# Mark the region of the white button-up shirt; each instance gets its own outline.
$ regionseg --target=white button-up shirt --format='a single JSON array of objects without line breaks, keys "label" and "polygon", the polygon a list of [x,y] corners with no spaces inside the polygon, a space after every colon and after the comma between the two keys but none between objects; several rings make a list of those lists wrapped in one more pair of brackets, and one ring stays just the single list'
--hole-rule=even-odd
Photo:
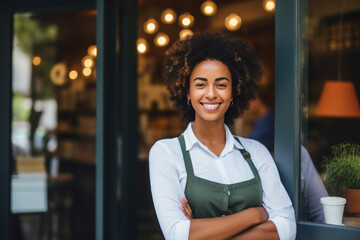
[{"label": "white button-up shirt", "polygon": [[[151,149],[149,157],[151,190],[156,213],[163,233],[166,239],[175,240],[183,240],[188,239],[190,224],[190,220],[187,219],[179,208],[181,205],[180,200],[184,195],[187,177],[183,156],[179,142],[177,138],[158,140]],[[226,133],[226,144],[219,158],[197,139],[192,129],[192,123],[190,123],[184,133],[186,148],[190,154],[195,175],[208,180],[224,184],[231,184],[248,180],[254,178],[254,174],[238,149],[243,148],[234,138],[227,126],[224,125]],[[296,233],[296,224],[293,207],[288,195],[281,182],[279,176],[276,166],[268,150],[260,143],[254,140],[239,137],[240,141],[244,147],[250,154],[252,160],[260,175],[263,191],[263,206],[267,211],[269,215],[269,219],[274,223],[281,240],[295,239]]]}]

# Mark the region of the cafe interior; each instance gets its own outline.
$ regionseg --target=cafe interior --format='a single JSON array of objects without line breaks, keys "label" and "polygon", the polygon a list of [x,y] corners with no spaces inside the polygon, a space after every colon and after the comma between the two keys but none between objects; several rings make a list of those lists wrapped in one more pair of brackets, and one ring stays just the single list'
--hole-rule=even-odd
[{"label": "cafe interior", "polygon": [[[11,140],[12,144],[11,217],[11,239],[31,240],[36,239],[95,239],[96,172],[97,164],[96,158],[97,82],[96,10],[82,10],[80,11],[36,12],[22,12],[13,14],[12,91],[12,125]],[[137,137],[138,156],[134,160],[137,167],[136,184],[130,187],[136,190],[135,207],[132,211],[136,218],[136,233],[133,239],[164,239],[153,208],[149,179],[148,157],[150,148],[159,139],[176,137],[185,130],[187,123],[182,121],[178,112],[174,109],[162,75],[163,63],[166,51],[176,42],[189,37],[198,32],[217,32],[244,40],[258,55],[263,74],[258,84],[260,88],[257,99],[252,102],[248,111],[230,127],[234,134],[245,137],[254,136],[254,130],[265,113],[272,113],[272,119],[265,124],[273,141],[267,147],[274,155],[274,113],[276,108],[275,99],[275,0],[187,0],[179,1],[157,0],[137,0],[137,39],[136,43],[137,59],[137,79],[130,79],[137,82],[137,129],[132,130]],[[300,93],[301,145],[305,150],[300,153],[310,157],[311,165],[325,190],[326,195],[340,194],[327,183],[329,174],[327,164],[332,155],[332,149],[340,144],[351,144],[359,146],[360,120],[359,98],[360,94],[360,72],[358,68],[360,60],[360,4],[356,1],[331,1],[317,0],[309,2],[302,46],[303,55]],[[359,214],[351,211],[344,214],[347,218],[344,224],[354,227],[360,227]],[[307,193],[304,189],[303,200],[305,213],[301,218],[306,221],[314,221],[306,210]],[[345,111],[334,111],[334,106],[339,103],[346,100],[340,108]],[[360,163],[358,163],[358,183],[360,189]],[[306,189],[306,175],[301,183]]]}]

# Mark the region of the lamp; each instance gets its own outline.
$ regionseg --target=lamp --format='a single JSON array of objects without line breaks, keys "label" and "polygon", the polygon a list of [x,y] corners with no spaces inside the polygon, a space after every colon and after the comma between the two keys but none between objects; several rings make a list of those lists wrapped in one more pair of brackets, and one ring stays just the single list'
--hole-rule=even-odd
[{"label": "lamp", "polygon": [[78,74],[76,70],[73,70],[69,72],[69,77],[71,80],[75,80],[78,76]]},{"label": "lamp", "polygon": [[263,6],[266,11],[270,12],[274,12],[275,10],[275,0],[264,0],[263,2]]},{"label": "lamp", "polygon": [[233,31],[238,30],[240,28],[242,21],[240,17],[236,14],[233,13],[229,15],[225,18],[225,26],[228,30]]},{"label": "lamp", "polygon": [[182,14],[179,17],[179,25],[184,28],[188,28],[193,26],[194,22],[194,18],[190,13],[186,12]]},{"label": "lamp", "polygon": [[139,38],[137,41],[137,50],[139,54],[144,54],[148,52],[149,48],[147,42],[144,38]]},{"label": "lamp", "polygon": [[91,56],[96,57],[97,55],[97,49],[96,45],[93,45],[89,47],[88,50],[88,54]]},{"label": "lamp", "polygon": [[41,58],[39,56],[35,56],[32,61],[33,65],[38,66],[41,62]]},{"label": "lamp", "polygon": [[169,43],[169,39],[168,35],[167,35],[163,33],[158,33],[155,38],[154,40],[154,44],[159,47],[164,47]]},{"label": "lamp", "polygon": [[212,1],[210,0],[206,0],[208,1],[203,2],[201,6],[201,13],[202,11],[203,15],[208,16],[212,16],[216,13],[217,9],[217,8],[216,4]]},{"label": "lamp", "polygon": [[167,24],[171,24],[175,22],[176,20],[176,15],[175,11],[169,8],[167,9],[162,12],[161,19],[163,23]]},{"label": "lamp", "polygon": [[353,83],[348,81],[326,81],[323,90],[315,113],[317,116],[328,117],[343,117],[341,118],[349,117],[347,118],[356,117],[360,117],[360,109],[355,90]]},{"label": "lamp", "polygon": [[[357,118],[360,117],[360,109],[354,85],[351,81],[342,81],[342,71],[341,69],[342,65],[341,56],[343,46],[339,43],[338,51],[338,81],[326,81],[324,85],[318,105],[315,112],[315,115],[325,117]],[[342,32],[342,27],[343,15],[347,1],[344,2],[340,15],[339,24],[339,42],[341,44]]]},{"label": "lamp", "polygon": [[192,36],[193,34],[193,32],[189,29],[184,29],[180,31],[179,36],[180,39],[183,40],[188,36]]},{"label": "lamp", "polygon": [[148,19],[146,22],[145,21],[143,28],[144,26],[144,31],[149,34],[155,34],[153,33],[157,32],[159,26],[157,21],[153,18]]}]

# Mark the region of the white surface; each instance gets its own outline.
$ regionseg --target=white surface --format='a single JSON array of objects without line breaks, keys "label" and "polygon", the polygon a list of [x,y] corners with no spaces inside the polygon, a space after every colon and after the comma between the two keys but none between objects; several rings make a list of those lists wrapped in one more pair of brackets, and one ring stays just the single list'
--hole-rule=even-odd
[{"label": "white surface", "polygon": [[320,200],[322,204],[333,205],[345,204],[346,203],[346,199],[341,197],[333,197],[329,196],[331,197],[322,197]]},{"label": "white surface", "polygon": [[46,174],[42,173],[23,173],[25,174],[14,175],[12,176],[11,187],[11,213],[22,213],[43,212],[47,212],[47,191]]},{"label": "white surface", "polygon": [[346,201],[346,199],[339,197],[324,197],[320,199],[323,206],[324,211],[325,221],[328,224],[343,225],[342,223],[344,208]]}]

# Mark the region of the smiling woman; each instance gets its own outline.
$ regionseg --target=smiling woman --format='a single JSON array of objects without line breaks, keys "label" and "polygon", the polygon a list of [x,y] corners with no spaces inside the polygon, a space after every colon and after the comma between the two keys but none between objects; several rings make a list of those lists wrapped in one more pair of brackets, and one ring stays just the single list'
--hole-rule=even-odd
[{"label": "smiling woman", "polygon": [[195,111],[195,119],[198,119],[198,122],[205,121],[220,121],[224,122],[225,113],[229,107],[232,100],[232,81],[230,72],[226,65],[219,61],[213,60],[206,60],[196,65],[190,77],[190,90],[188,96],[188,102],[190,102]]},{"label": "smiling woman", "polygon": [[261,71],[255,54],[240,40],[225,38],[219,34],[199,33],[178,42],[168,51],[164,69],[164,74],[171,97],[184,120],[190,123],[184,133],[177,138],[165,139],[156,142],[152,148],[149,155],[151,188],[155,208],[161,228],[166,239],[295,239],[296,227],[293,206],[281,182],[274,162],[266,147],[254,140],[232,135],[226,124],[231,124],[236,116],[240,116],[249,106],[249,101],[253,99]]}]

